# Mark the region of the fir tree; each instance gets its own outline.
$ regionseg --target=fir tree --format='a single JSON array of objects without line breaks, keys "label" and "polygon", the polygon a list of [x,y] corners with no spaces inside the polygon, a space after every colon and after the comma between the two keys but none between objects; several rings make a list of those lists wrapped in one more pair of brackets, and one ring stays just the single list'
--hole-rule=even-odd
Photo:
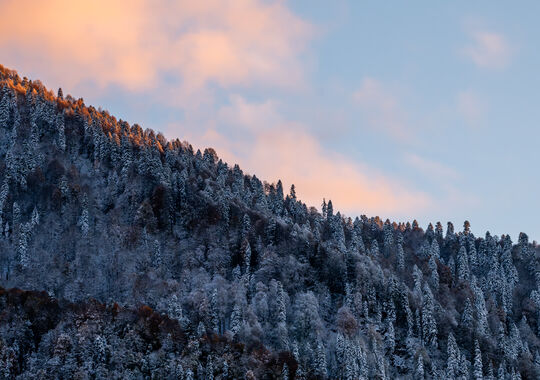
[{"label": "fir tree", "polygon": [[425,285],[423,294],[422,317],[422,334],[423,340],[426,345],[431,348],[436,348],[437,344],[437,327],[434,315],[434,299],[429,286]]},{"label": "fir tree", "polygon": [[424,369],[423,356],[421,355],[419,355],[417,359],[417,362],[415,372],[415,379],[424,379]]},{"label": "fir tree", "polygon": [[482,356],[478,342],[478,340],[475,340],[475,346],[474,344],[475,349],[474,356],[473,377],[474,380],[483,380],[483,371],[482,360]]},{"label": "fir tree", "polygon": [[327,368],[326,355],[325,348],[322,342],[322,341],[319,340],[317,344],[316,352],[315,357],[314,370],[316,375],[324,379],[327,378]]},{"label": "fir tree", "polygon": [[397,246],[396,261],[396,266],[398,271],[403,271],[404,267],[404,256],[405,256],[402,244],[398,244]]}]

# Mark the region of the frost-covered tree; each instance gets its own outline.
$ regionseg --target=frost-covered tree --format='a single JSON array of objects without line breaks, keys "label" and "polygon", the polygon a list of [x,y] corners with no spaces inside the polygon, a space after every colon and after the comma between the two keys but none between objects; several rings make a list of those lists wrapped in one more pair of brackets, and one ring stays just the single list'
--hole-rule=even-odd
[{"label": "frost-covered tree", "polygon": [[424,343],[429,347],[434,348],[437,346],[437,326],[434,314],[435,309],[433,296],[429,287],[425,284],[423,294],[422,317],[422,335]]},{"label": "frost-covered tree", "polygon": [[483,380],[483,373],[482,356],[479,345],[478,340],[475,340],[474,349],[474,361],[473,372],[472,376],[474,380]]}]

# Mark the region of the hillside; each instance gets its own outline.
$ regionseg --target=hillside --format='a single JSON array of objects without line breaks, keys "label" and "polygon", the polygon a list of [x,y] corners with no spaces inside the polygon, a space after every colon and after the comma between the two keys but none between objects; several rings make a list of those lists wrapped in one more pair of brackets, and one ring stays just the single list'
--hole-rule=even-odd
[{"label": "hillside", "polygon": [[18,77],[17,73],[0,66],[0,286],[24,289],[0,292],[0,366],[3,378],[171,378],[194,379],[256,378],[261,379],[380,379],[395,378],[418,379],[540,379],[540,271],[538,246],[522,233],[515,245],[508,235],[475,237],[467,221],[458,233],[452,223],[429,225],[425,231],[416,223],[394,223],[364,216],[352,219],[334,211],[331,200],[323,203],[321,213],[298,200],[293,186],[286,196],[281,182],[269,184],[221,161],[212,148],[196,152],[188,142],[167,141],[164,136],[117,119],[105,111],[86,106],[83,100],[49,92],[40,82]]}]

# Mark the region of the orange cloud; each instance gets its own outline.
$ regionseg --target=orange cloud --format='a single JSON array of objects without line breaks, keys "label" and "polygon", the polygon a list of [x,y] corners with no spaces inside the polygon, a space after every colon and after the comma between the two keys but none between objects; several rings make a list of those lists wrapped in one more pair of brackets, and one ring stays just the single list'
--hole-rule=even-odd
[{"label": "orange cloud", "polygon": [[312,27],[293,14],[282,2],[268,2],[260,0],[153,1],[147,0],[104,0],[82,1],[58,0],[3,0],[0,4],[0,58],[3,64],[29,72],[34,72],[54,83],[72,87],[90,80],[102,88],[111,84],[120,85],[131,90],[140,90],[165,84],[164,76],[172,77],[181,82],[183,91],[192,92],[210,83],[216,83],[222,86],[263,84],[274,86],[296,86],[302,79],[300,54],[313,32]]},{"label": "orange cloud", "polygon": [[[300,198],[310,206],[320,207],[323,197],[331,199],[337,208],[351,215],[361,214],[402,217],[421,211],[432,205],[432,199],[424,193],[410,188],[405,184],[365,165],[357,163],[342,155],[326,151],[323,147],[301,124],[285,121],[276,114],[270,117],[268,115],[279,112],[270,103],[251,104],[235,96],[233,103],[222,114],[227,115],[227,123],[243,124],[247,120],[259,127],[251,130],[246,130],[242,138],[228,138],[229,134],[220,132],[220,125],[210,127],[202,134],[198,135],[192,132],[187,138],[199,147],[211,146],[215,148],[219,156],[231,164],[237,163],[248,172],[255,173],[259,178],[270,181],[282,180],[287,186],[294,183]],[[254,116],[261,106],[264,110],[259,121]]]}]

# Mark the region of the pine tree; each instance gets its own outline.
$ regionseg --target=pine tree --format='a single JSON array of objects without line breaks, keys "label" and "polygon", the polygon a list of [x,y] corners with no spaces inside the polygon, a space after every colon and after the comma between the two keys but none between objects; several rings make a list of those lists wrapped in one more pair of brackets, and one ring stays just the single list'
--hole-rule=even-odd
[{"label": "pine tree", "polygon": [[12,224],[14,228],[18,228],[19,225],[21,220],[21,211],[18,202],[15,201],[13,204],[12,209]]},{"label": "pine tree", "polygon": [[403,271],[404,269],[404,251],[401,243],[397,245],[396,262],[396,266],[398,271]]},{"label": "pine tree", "polygon": [[23,268],[27,268],[29,266],[30,262],[28,255],[28,235],[26,230],[27,229],[23,227],[20,231],[19,236],[19,240],[18,244],[17,251],[19,257],[19,261],[21,265]]},{"label": "pine tree", "polygon": [[1,101],[0,99],[0,128],[8,128],[7,124],[9,120],[11,105],[11,94],[7,86],[3,88]]},{"label": "pine tree", "polygon": [[243,247],[242,249],[243,253],[244,269],[245,267],[244,273],[249,275],[250,271],[251,259],[251,247],[249,243],[246,238],[243,243]]},{"label": "pine tree", "polygon": [[89,214],[87,209],[83,209],[83,210],[79,219],[79,225],[81,229],[83,236],[87,236],[89,232]]},{"label": "pine tree", "polygon": [[393,227],[388,220],[387,221],[383,227],[383,239],[384,253],[387,258],[392,250],[392,248],[394,243],[394,239],[393,235],[394,229]]},{"label": "pine tree", "polygon": [[284,363],[282,368],[281,377],[282,380],[288,380],[289,378],[289,370],[287,364],[288,363]]},{"label": "pine tree", "polygon": [[464,222],[464,234],[467,235],[470,233],[470,222],[466,220]]},{"label": "pine tree", "polygon": [[412,290],[418,294],[421,294],[422,284],[423,275],[419,268],[418,268],[416,264],[413,267],[413,272],[412,274],[414,282],[414,290]]},{"label": "pine tree", "polygon": [[436,321],[434,315],[434,299],[429,286],[425,285],[424,288],[423,298],[422,313],[422,334],[423,340],[426,345],[431,348],[436,348],[437,344],[437,328]]},{"label": "pine tree", "polygon": [[458,254],[457,270],[457,274],[458,280],[467,281],[469,278],[470,273],[467,254],[466,249],[463,245],[461,247]]},{"label": "pine tree", "polygon": [[32,226],[36,226],[39,225],[40,217],[39,218],[39,213],[37,209],[37,207],[34,207],[31,217],[31,220]]},{"label": "pine tree", "polygon": [[328,378],[327,377],[327,367],[326,354],[324,345],[320,339],[317,344],[315,361],[314,370],[316,375],[324,379]]},{"label": "pine tree", "polygon": [[214,380],[214,368],[211,356],[208,356],[205,371],[205,380]]},{"label": "pine tree", "polygon": [[503,360],[500,364],[498,370],[498,374],[497,379],[500,380],[507,380],[508,375],[506,369],[506,362]]},{"label": "pine tree", "polygon": [[420,354],[417,359],[417,362],[415,372],[415,379],[424,379],[424,369],[423,356]]},{"label": "pine tree", "polygon": [[477,332],[481,335],[488,334],[489,330],[488,323],[488,315],[483,292],[481,288],[477,285],[476,278],[473,276],[471,283],[471,287],[473,291],[475,297],[474,304],[474,308],[476,316],[477,326],[476,324]]},{"label": "pine tree", "polygon": [[460,322],[460,326],[470,332],[473,329],[474,325],[473,309],[469,298],[467,298],[464,309],[462,313]]},{"label": "pine tree", "polygon": [[329,200],[327,206],[327,220],[329,220],[334,216],[333,211],[333,205],[331,200]]},{"label": "pine tree", "polygon": [[447,229],[446,238],[444,239],[451,241],[453,241],[455,238],[454,225],[450,222],[448,222],[447,225]]},{"label": "pine tree", "polygon": [[200,338],[201,337],[205,335],[206,335],[206,328],[203,322],[201,321],[200,321],[197,328],[197,334]]},{"label": "pine tree", "polygon": [[450,332],[447,342],[447,375],[449,379],[454,379],[459,371],[459,355],[460,355],[458,346],[452,333]]},{"label": "pine tree", "polygon": [[217,289],[213,289],[210,300],[211,314],[212,331],[217,334],[219,333],[219,318],[218,314],[217,295]]},{"label": "pine tree", "polygon": [[376,239],[373,239],[371,243],[370,255],[371,254],[374,258],[379,257],[379,247],[378,243]]},{"label": "pine tree", "polygon": [[292,184],[290,190],[290,198],[294,200],[298,199],[296,197],[296,193],[295,186],[296,185]]},{"label": "pine tree", "polygon": [[391,355],[394,351],[396,346],[394,325],[392,321],[388,321],[387,329],[385,335],[385,343],[388,351]]},{"label": "pine tree", "polygon": [[178,299],[176,295],[177,294],[173,294],[168,304],[167,311],[168,316],[181,322],[183,321],[183,312],[180,301]]},{"label": "pine tree", "polygon": [[442,240],[443,238],[443,227],[441,223],[442,222],[437,222],[436,225],[435,230],[435,234],[436,238]]},{"label": "pine tree", "polygon": [[242,311],[240,305],[236,302],[233,307],[233,310],[231,314],[230,321],[230,330],[233,335],[237,334],[240,330],[242,323]]},{"label": "pine tree", "polygon": [[433,257],[438,259],[440,256],[440,250],[439,245],[436,239],[434,239],[431,244],[430,251],[430,255]]},{"label": "pine tree", "polygon": [[475,347],[474,360],[473,375],[473,379],[476,380],[483,380],[483,371],[482,360],[482,356],[478,342],[478,340],[475,340]]},{"label": "pine tree", "polygon": [[225,360],[222,367],[222,374],[221,378],[224,380],[228,379],[229,375],[229,367],[228,362],[229,361]]},{"label": "pine tree", "polygon": [[6,203],[7,198],[9,193],[9,187],[7,179],[3,182],[1,189],[0,187],[0,217],[3,213],[3,210]]},{"label": "pine tree", "polygon": [[430,256],[430,258],[428,264],[430,270],[429,283],[430,285],[435,291],[439,289],[439,278],[437,266],[434,256]]},{"label": "pine tree", "polygon": [[56,128],[58,135],[57,141],[58,147],[63,151],[67,150],[66,149],[65,127],[64,115],[63,113],[58,113],[56,119]]},{"label": "pine tree", "polygon": [[156,239],[155,241],[154,239],[153,250],[153,266],[158,269],[160,268],[162,263],[161,248],[160,242]]},{"label": "pine tree", "polygon": [[485,380],[492,380],[496,379],[494,377],[493,365],[491,361],[490,361],[488,366],[487,375],[485,376]]}]

